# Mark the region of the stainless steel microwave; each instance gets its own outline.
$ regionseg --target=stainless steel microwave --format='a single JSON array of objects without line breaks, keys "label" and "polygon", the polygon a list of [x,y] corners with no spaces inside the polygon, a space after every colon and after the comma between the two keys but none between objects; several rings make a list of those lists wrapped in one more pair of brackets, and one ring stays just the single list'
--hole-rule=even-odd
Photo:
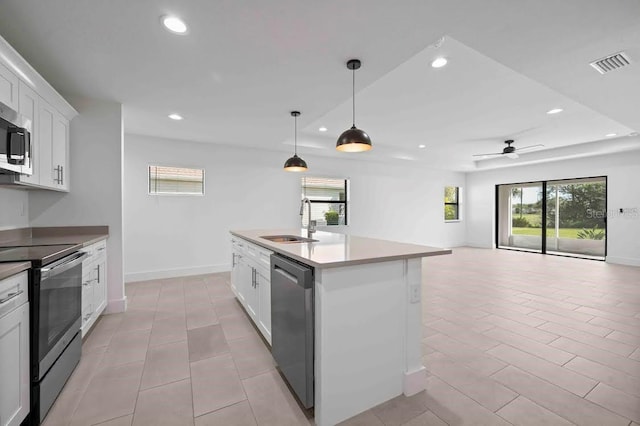
[{"label": "stainless steel microwave", "polygon": [[31,138],[30,130],[32,125],[31,121],[22,117],[15,111],[0,101],[0,173],[14,173],[32,175]]}]

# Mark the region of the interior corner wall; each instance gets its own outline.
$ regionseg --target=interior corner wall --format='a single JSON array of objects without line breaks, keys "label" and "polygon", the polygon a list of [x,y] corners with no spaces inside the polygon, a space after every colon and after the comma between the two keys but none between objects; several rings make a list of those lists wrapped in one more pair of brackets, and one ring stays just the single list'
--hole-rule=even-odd
[{"label": "interior corner wall", "polygon": [[[288,153],[236,147],[227,145],[170,140],[154,137],[125,134],[124,180],[125,278],[126,282],[175,276],[181,276],[229,270],[231,253],[229,229],[271,229],[300,227],[300,180],[303,174],[283,172],[282,166]],[[443,210],[444,185],[465,186],[465,174],[362,161],[347,153],[343,158],[318,157],[302,153],[309,166],[308,176],[350,178],[349,209],[350,225],[338,231],[358,235],[447,247],[463,245],[465,241],[465,222],[444,223]],[[148,165],[157,165],[205,168],[205,196],[152,196],[148,194]]]},{"label": "interior corner wall", "polygon": [[28,206],[28,192],[24,189],[0,188],[0,230],[14,229],[19,228],[24,228],[29,226]]},{"label": "interior corner wall", "polygon": [[31,226],[94,226],[105,225],[109,226],[109,237],[107,241],[107,261],[108,313],[119,312],[126,310],[126,301],[124,290],[122,196],[122,164],[123,146],[122,105],[118,103],[81,98],[66,97],[79,113],[70,123],[70,193],[62,193],[53,191],[33,190],[29,192],[29,214]]},{"label": "interior corner wall", "polygon": [[[640,174],[640,150],[553,162],[548,163],[504,168],[467,174],[467,245],[486,248],[495,247],[495,185],[535,181],[586,177],[607,176],[607,262],[630,265],[640,266],[640,192],[637,187]],[[626,213],[620,214],[620,208],[624,209]]]}]

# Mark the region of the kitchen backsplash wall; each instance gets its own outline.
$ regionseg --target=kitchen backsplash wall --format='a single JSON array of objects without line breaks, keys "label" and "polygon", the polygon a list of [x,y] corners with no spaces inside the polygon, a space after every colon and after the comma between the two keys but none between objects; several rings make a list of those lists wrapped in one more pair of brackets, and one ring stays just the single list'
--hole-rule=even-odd
[{"label": "kitchen backsplash wall", "polygon": [[29,223],[28,197],[28,193],[26,190],[22,190],[7,188],[0,188],[0,230],[28,227]]}]

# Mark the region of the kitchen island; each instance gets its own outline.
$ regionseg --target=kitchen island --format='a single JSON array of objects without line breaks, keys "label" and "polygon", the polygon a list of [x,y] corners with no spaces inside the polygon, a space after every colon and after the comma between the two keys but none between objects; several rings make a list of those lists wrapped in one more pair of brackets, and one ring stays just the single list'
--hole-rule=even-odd
[{"label": "kitchen island", "polygon": [[[272,229],[231,231],[235,245],[239,238],[248,246],[255,246],[265,262],[270,251],[314,268],[314,317],[315,423],[319,426],[334,425],[363,411],[401,394],[412,395],[425,389],[425,370],[422,364],[421,287],[422,274],[421,257],[450,254],[452,250],[325,232],[311,234],[312,242],[274,242],[262,237],[278,235],[308,237],[305,229]],[[258,315],[246,300],[240,300],[270,343],[270,321]],[[234,266],[237,257],[234,251]]]}]

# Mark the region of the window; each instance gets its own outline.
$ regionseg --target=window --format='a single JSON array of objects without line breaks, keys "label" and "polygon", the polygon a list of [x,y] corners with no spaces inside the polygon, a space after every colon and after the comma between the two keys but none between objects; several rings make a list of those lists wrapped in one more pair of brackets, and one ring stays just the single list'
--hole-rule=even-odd
[{"label": "window", "polygon": [[195,169],[174,167],[154,166],[149,166],[148,170],[149,180],[149,194],[154,195],[165,195],[169,194],[176,195],[204,195],[204,169]]},{"label": "window", "polygon": [[[302,198],[309,198],[311,205],[311,220],[316,220],[318,225],[347,225],[347,198],[348,179],[339,179],[308,177],[302,177],[301,181],[302,187]],[[308,223],[308,207],[305,206],[303,212],[302,223]]]},{"label": "window", "polygon": [[444,188],[444,215],[445,221],[455,221],[460,220],[459,207],[459,196],[460,188],[453,186],[448,186]]}]

